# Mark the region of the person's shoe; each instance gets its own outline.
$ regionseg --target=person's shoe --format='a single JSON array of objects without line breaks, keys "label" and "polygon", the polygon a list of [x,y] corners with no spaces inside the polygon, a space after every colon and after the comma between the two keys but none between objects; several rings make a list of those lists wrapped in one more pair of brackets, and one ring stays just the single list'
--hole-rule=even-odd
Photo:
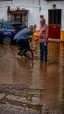
[{"label": "person's shoe", "polygon": [[24,51],[20,51],[19,55],[20,53],[20,56],[23,56],[24,55],[26,50],[22,50]]}]

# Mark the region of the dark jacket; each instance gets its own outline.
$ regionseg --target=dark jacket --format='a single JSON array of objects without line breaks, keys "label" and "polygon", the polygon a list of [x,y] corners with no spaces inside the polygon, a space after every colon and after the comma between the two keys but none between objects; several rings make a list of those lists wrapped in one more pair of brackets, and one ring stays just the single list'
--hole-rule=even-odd
[{"label": "dark jacket", "polygon": [[28,28],[26,28],[24,29],[19,32],[14,36],[14,40],[17,40],[24,39],[28,38],[29,35],[33,35],[34,32],[30,29]]}]

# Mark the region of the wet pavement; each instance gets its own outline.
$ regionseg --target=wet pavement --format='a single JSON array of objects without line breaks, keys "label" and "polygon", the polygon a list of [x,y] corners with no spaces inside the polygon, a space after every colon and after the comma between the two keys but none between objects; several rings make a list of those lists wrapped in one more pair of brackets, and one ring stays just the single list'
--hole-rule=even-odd
[{"label": "wet pavement", "polygon": [[39,58],[39,45],[38,41],[33,41],[32,45],[31,43],[33,50],[34,48],[34,59],[33,61],[23,57],[19,58],[18,59],[16,55],[18,51],[18,50],[16,46],[12,46],[0,45],[0,114],[63,114],[64,110],[63,111],[64,99],[64,83],[63,79],[64,73],[64,43],[56,42],[49,42],[48,47],[48,62],[40,61]]}]

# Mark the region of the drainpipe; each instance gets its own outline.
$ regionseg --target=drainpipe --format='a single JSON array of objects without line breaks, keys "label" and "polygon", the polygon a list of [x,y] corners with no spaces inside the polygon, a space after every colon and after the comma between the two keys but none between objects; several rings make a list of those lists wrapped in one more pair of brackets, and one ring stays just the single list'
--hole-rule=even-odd
[{"label": "drainpipe", "polygon": [[38,0],[39,8],[39,13],[41,10],[41,0]]}]

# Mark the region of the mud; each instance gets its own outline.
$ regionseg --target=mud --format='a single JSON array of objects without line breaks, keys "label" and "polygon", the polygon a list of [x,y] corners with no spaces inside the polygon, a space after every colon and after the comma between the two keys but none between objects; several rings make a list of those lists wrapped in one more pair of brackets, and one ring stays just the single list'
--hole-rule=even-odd
[{"label": "mud", "polygon": [[64,102],[64,87],[63,89],[64,83],[63,79],[64,75],[64,43],[56,42],[49,42],[48,47],[48,62],[40,61],[39,56],[39,45],[38,41],[33,41],[33,42],[31,45],[34,50],[34,59],[32,60],[29,59],[24,57],[18,58],[16,55],[18,51],[18,50],[17,46],[0,45],[0,114],[38,114],[63,114],[64,112],[63,108]]}]

